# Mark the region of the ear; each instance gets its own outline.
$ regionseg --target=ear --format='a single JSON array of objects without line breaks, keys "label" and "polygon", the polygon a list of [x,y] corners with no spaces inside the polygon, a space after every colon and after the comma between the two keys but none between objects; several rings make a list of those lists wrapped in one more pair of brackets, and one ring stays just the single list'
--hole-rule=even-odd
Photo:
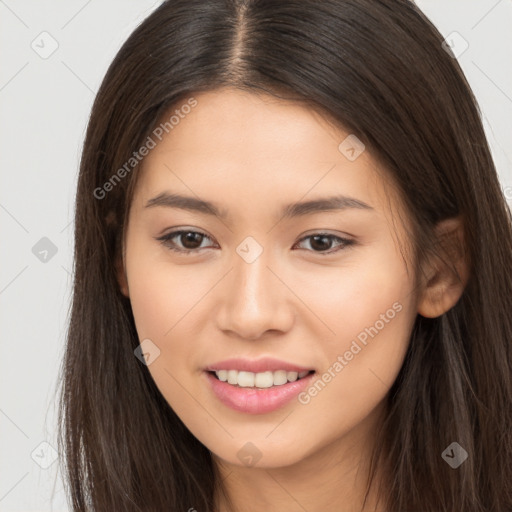
[{"label": "ear", "polygon": [[422,287],[418,304],[418,313],[424,317],[433,318],[439,317],[453,307],[459,300],[467,283],[469,275],[469,263],[465,246],[462,217],[457,217],[441,221],[435,228],[437,240],[438,255],[433,255],[430,260],[426,262],[422,279]]},{"label": "ear", "polygon": [[129,298],[129,291],[126,273],[124,266],[123,260],[120,256],[116,260],[115,269],[116,267],[116,275],[119,286],[121,292],[125,297]]}]

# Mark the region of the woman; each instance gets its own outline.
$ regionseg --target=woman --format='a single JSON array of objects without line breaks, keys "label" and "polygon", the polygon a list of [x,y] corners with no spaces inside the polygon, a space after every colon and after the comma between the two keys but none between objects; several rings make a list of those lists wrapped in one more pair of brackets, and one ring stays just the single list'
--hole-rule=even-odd
[{"label": "woman", "polygon": [[134,31],[111,64],[93,106],[83,151],[76,201],[74,295],[64,364],[61,403],[61,452],[65,452],[68,489],[72,510],[196,510],[223,511],[286,510],[473,512],[512,510],[512,371],[512,247],[511,215],[502,193],[473,95],[456,61],[444,50],[442,37],[412,2],[400,0],[257,1],[166,1]]}]

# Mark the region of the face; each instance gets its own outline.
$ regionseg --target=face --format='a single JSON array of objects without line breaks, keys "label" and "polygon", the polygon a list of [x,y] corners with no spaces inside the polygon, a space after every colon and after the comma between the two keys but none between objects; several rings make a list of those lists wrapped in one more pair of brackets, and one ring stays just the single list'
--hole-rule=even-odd
[{"label": "face", "polygon": [[250,94],[232,88],[195,95],[195,107],[181,109],[182,115],[145,158],[131,207],[125,242],[124,273],[120,280],[123,292],[130,298],[139,338],[148,357],[148,370],[164,397],[191,432],[218,458],[238,466],[258,460],[258,467],[277,467],[296,463],[363,429],[375,417],[402,365],[417,308],[410,262],[407,267],[399,243],[406,243],[405,227],[398,221],[399,201],[384,171],[352,136],[306,107],[269,96]]}]

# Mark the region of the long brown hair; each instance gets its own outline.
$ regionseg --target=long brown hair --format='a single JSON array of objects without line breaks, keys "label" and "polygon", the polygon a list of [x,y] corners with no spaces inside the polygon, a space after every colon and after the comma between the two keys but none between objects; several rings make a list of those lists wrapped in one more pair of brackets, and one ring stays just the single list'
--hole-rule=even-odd
[{"label": "long brown hair", "polygon": [[[386,466],[385,498],[388,512],[504,512],[512,509],[512,221],[487,144],[475,99],[456,60],[442,48],[443,37],[412,2],[401,0],[167,0],[137,28],[116,55],[95,98],[83,149],[76,200],[73,298],[62,376],[59,433],[70,505],[74,511],[214,510],[214,494],[221,484],[209,450],[192,435],[159,392],[146,367],[133,354],[139,342],[129,301],[119,290],[116,274],[127,216],[140,165],[126,165],[151,133],[163,114],[199,92],[232,86],[252,92],[263,91],[285,98],[299,99],[323,111],[360,139],[377,155],[398,187],[415,229],[411,235],[418,270],[423,257],[435,249],[434,228],[439,221],[460,215],[464,220],[465,251],[471,264],[470,278],[458,304],[436,319],[417,316],[405,362],[388,396],[388,414],[376,444],[373,461]],[[468,452],[467,461],[453,470],[440,455],[454,441]]]}]

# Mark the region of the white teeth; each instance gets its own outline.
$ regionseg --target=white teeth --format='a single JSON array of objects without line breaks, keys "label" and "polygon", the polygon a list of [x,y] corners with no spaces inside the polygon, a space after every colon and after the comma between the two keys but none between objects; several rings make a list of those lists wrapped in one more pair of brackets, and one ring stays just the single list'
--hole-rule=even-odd
[{"label": "white teeth", "polygon": [[274,386],[282,385],[288,382],[293,382],[309,374],[309,371],[295,372],[288,372],[284,370],[279,370],[274,372],[268,371],[257,373],[234,370],[219,370],[214,372],[220,380],[233,385],[237,385],[241,387],[247,387],[268,388]]},{"label": "white teeth", "polygon": [[237,382],[238,372],[237,370],[228,370],[227,375],[227,380],[229,384],[231,384],[235,385],[239,382]]},{"label": "white teeth", "polygon": [[254,387],[255,379],[255,374],[251,372],[241,371],[239,372],[238,373],[238,380],[237,382],[240,387]]},{"label": "white teeth", "polygon": [[217,376],[218,376],[219,380],[223,381],[227,381],[228,377],[228,371],[226,370],[220,370],[216,372]]},{"label": "white teeth", "polygon": [[298,376],[298,374],[299,373],[291,371],[293,372],[287,372],[287,377],[288,381],[292,382],[297,380]]},{"label": "white teeth", "polygon": [[267,372],[259,373],[255,374],[254,385],[255,387],[262,388],[268,388],[274,385],[274,380],[273,373],[270,371],[265,371]]},{"label": "white teeth", "polygon": [[287,372],[284,370],[278,370],[280,371],[275,371],[273,374],[273,381],[274,385],[279,385],[286,384],[287,382]]}]

